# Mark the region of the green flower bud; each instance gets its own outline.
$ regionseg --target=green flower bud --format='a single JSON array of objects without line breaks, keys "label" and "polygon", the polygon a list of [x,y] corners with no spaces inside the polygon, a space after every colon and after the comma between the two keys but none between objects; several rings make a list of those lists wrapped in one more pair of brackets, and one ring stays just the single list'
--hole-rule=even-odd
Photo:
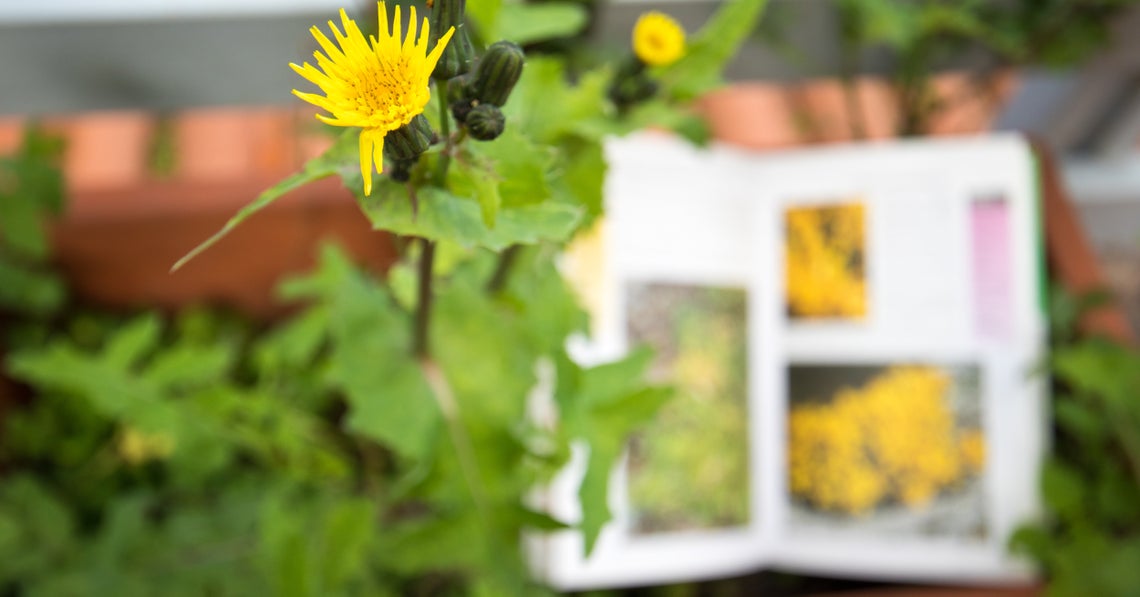
[{"label": "green flower bud", "polygon": [[468,97],[481,103],[501,106],[505,104],[514,86],[521,75],[525,62],[525,56],[519,45],[506,41],[500,41],[491,45],[479,61],[469,88]]},{"label": "green flower bud", "polygon": [[466,117],[466,126],[472,137],[478,140],[487,141],[497,138],[503,131],[505,127],[505,119],[499,108],[491,104],[482,103],[472,107]]},{"label": "green flower bud", "polygon": [[421,154],[429,148],[435,136],[428,121],[423,115],[419,114],[412,119],[409,123],[387,133],[384,139],[384,153],[397,161],[415,160]]},{"label": "green flower bud", "polygon": [[608,96],[619,109],[623,111],[635,105],[643,102],[653,97],[658,92],[658,84],[643,72],[616,76],[608,90]]},{"label": "green flower bud", "polygon": [[432,76],[439,80],[446,80],[468,72],[475,57],[475,52],[465,27],[465,8],[466,0],[434,0],[432,7],[430,40],[429,47],[433,47],[446,32],[454,26],[455,31],[437,63]]}]

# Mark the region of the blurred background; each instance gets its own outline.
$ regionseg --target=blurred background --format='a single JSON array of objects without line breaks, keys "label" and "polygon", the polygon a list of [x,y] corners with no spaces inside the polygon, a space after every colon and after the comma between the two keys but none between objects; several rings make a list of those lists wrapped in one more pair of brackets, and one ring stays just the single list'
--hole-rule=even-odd
[{"label": "blurred background", "polygon": [[[356,257],[379,271],[394,260],[392,241],[375,237],[350,196],[333,183],[312,185],[294,193],[174,275],[169,265],[217,229],[241,206],[331,144],[308,108],[288,93],[299,81],[286,62],[304,62],[316,47],[308,31],[343,6],[360,15],[375,11],[373,3],[320,0],[44,0],[37,2],[0,2],[0,156],[16,153],[31,121],[63,140],[61,159],[67,210],[50,232],[55,262],[77,296],[91,305],[124,313],[157,307],[173,314],[199,304],[223,305],[255,326],[285,312],[272,290],[285,275],[312,267],[319,239],[334,233]],[[694,135],[759,151],[853,141],[1022,130],[1054,152],[1059,171],[1109,285],[1134,327],[1140,330],[1140,3],[1126,0],[771,0],[761,21],[728,70],[730,85],[697,101],[705,126]],[[655,8],[673,15],[692,33],[719,6],[716,0],[581,0],[582,30],[574,37],[530,42],[528,50],[562,55],[572,64],[588,65],[627,51],[630,28],[641,13]],[[631,590],[627,594],[688,595],[812,594],[831,591],[883,593],[880,585],[763,572],[746,578],[674,587]],[[925,595],[1031,594],[1034,587],[1004,591],[921,592]],[[163,447],[135,438],[123,449],[154,453]]]}]

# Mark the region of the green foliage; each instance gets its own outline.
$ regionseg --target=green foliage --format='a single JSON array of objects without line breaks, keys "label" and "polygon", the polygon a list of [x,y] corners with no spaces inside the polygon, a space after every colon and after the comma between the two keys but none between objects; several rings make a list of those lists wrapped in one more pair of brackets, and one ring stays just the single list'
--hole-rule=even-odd
[{"label": "green foliage", "polygon": [[61,306],[65,298],[64,288],[58,277],[49,270],[50,249],[46,226],[49,215],[58,214],[62,206],[63,189],[59,168],[63,147],[60,140],[46,135],[36,128],[30,126],[16,155],[0,158],[0,310],[42,316],[49,314]]},{"label": "green foliage", "polygon": [[1020,528],[1010,541],[1013,548],[1035,559],[1049,575],[1049,595],[1132,595],[1140,579],[1136,562],[1140,561],[1140,392],[1140,351],[1098,338],[1078,338],[1071,330],[1081,315],[1105,300],[1099,294],[1078,300],[1056,291],[1051,305],[1055,344],[1048,365],[1054,381],[1054,419],[1056,438],[1052,456],[1041,472],[1041,489],[1048,516],[1041,522]]}]

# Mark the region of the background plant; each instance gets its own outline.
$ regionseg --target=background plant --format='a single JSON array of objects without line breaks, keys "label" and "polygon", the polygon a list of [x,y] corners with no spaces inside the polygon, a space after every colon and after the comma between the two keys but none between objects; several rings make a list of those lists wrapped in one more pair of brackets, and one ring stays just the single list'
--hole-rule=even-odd
[{"label": "background plant", "polygon": [[1021,528],[1010,541],[1013,548],[1037,560],[1049,578],[1049,595],[1134,595],[1140,574],[1135,565],[1140,559],[1140,392],[1140,351],[1110,340],[1078,334],[1076,325],[1082,315],[1106,302],[1106,295],[1098,293],[1079,298],[1055,289],[1051,303],[1052,345],[1048,368],[1053,384],[1053,424],[1055,432],[1053,450],[1041,473],[1041,490],[1046,508],[1044,520]]},{"label": "background plant", "polygon": [[[897,136],[915,136],[928,133],[935,119],[957,105],[980,98],[990,105],[998,103],[1003,74],[1021,67],[1071,68],[1105,45],[1113,19],[1134,4],[1135,0],[1015,0],[996,2],[985,0],[828,0],[834,11],[834,34],[839,43],[837,75],[844,84],[845,104],[853,139],[867,137],[866,113],[855,87],[856,77],[865,71],[879,70],[889,82],[898,112],[893,132]],[[790,22],[794,14],[790,11],[775,11],[757,34],[763,42],[781,52],[804,70],[821,70],[787,33],[796,30]],[[952,96],[938,95],[933,84],[936,73],[956,67],[970,74],[968,87]]]}]

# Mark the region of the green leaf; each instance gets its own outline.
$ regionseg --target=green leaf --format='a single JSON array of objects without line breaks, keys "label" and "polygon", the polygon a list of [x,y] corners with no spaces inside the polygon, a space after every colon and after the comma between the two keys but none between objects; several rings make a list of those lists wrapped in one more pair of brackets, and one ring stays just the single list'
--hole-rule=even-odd
[{"label": "green leaf", "polygon": [[468,150],[466,159],[458,160],[450,167],[448,174],[449,187],[458,196],[474,197],[480,205],[483,222],[488,229],[494,229],[498,212],[502,204],[502,199],[499,189],[500,180],[495,168],[495,164],[488,157],[474,154]]},{"label": "green leaf", "polygon": [[588,369],[582,369],[565,359],[559,361],[559,382],[556,395],[568,435],[585,440],[589,447],[587,470],[579,490],[579,497],[582,508],[582,519],[579,525],[583,533],[587,556],[593,548],[602,529],[611,516],[608,504],[609,480],[615,463],[623,451],[628,437],[636,429],[650,420],[671,395],[671,390],[659,387],[647,387],[643,381],[645,373],[653,358],[653,353],[645,348],[632,353],[622,360]]},{"label": "green leaf", "polygon": [[512,2],[503,4],[498,21],[500,38],[512,41],[521,45],[550,39],[573,36],[583,30],[587,22],[588,13],[585,6],[579,3],[552,1],[539,4],[527,4]]},{"label": "green leaf", "polygon": [[107,362],[114,366],[128,368],[134,365],[157,346],[161,332],[161,323],[156,313],[148,313],[133,320],[112,336],[108,341],[103,353]]},{"label": "green leaf", "polygon": [[25,265],[0,260],[0,310],[8,309],[14,312],[32,315],[49,315],[61,307],[66,297],[65,287],[61,279],[53,273],[43,272]]},{"label": "green leaf", "polygon": [[477,511],[471,510],[460,513],[441,512],[427,520],[417,521],[394,525],[381,539],[387,556],[383,564],[385,568],[404,574],[421,574],[446,570],[477,570],[488,558],[485,535],[482,531],[484,522],[480,518]]},{"label": "green leaf", "polygon": [[510,127],[519,127],[532,139],[540,143],[552,143],[567,134],[585,135],[598,141],[612,130],[607,118],[611,111],[605,92],[611,75],[608,69],[602,68],[584,73],[573,86],[566,79],[564,64],[557,59],[544,57],[528,57],[527,66],[503,110]]},{"label": "green leaf", "polygon": [[219,241],[245,220],[286,194],[311,182],[340,173],[348,175],[343,171],[358,170],[358,134],[354,129],[343,132],[333,146],[321,155],[308,161],[300,172],[288,177],[262,193],[252,202],[244,207],[224,225],[224,227],[176,262],[170,271],[176,271],[192,259]]},{"label": "green leaf", "polygon": [[253,356],[261,374],[284,373],[294,368],[308,367],[328,334],[330,314],[327,308],[320,306],[313,306],[300,315],[276,327],[253,348]]},{"label": "green leaf", "polygon": [[363,569],[371,545],[376,538],[376,507],[369,499],[344,499],[334,503],[322,521],[323,533],[321,544],[319,573],[324,595],[341,590],[349,579]]},{"label": "green leaf", "polygon": [[441,418],[430,390],[410,352],[410,322],[377,283],[355,267],[344,253],[330,245],[323,249],[319,270],[309,278],[290,282],[290,294],[307,294],[318,297],[329,314],[332,352],[327,376],[330,382],[345,392],[350,408],[346,423],[349,429],[384,443],[406,456],[415,459],[425,457],[432,448]]},{"label": "green leaf", "polygon": [[0,194],[0,248],[6,249],[30,260],[37,261],[46,258],[49,250],[42,207],[37,204],[34,199],[23,193]]},{"label": "green leaf", "polygon": [[198,346],[181,344],[162,351],[157,354],[145,373],[145,378],[159,387],[166,389],[177,389],[188,386],[197,387],[212,383],[224,383],[235,356],[232,348],[224,345]]},{"label": "green leaf", "polygon": [[684,100],[691,99],[722,84],[721,73],[754,28],[768,0],[727,0],[693,38],[684,57],[661,72],[661,80],[671,96]]},{"label": "green leaf", "polygon": [[1054,405],[1054,419],[1060,428],[1071,434],[1090,447],[1101,448],[1104,440],[1107,436],[1108,430],[1103,414],[1078,401],[1073,396],[1057,396]]},{"label": "green leaf", "polygon": [[498,213],[494,229],[489,229],[484,222],[481,209],[477,202],[461,198],[436,187],[423,187],[418,194],[418,214],[414,214],[405,188],[389,181],[381,180],[370,197],[361,199],[361,206],[376,228],[402,235],[454,242],[466,247],[483,247],[498,251],[514,244],[532,244],[546,240],[560,241],[566,239],[573,231],[581,215],[581,210],[572,206],[552,202],[502,209]]},{"label": "green leaf", "polygon": [[1084,482],[1079,474],[1067,465],[1057,460],[1049,460],[1043,468],[1041,478],[1041,490],[1046,505],[1061,516],[1067,518],[1079,515],[1083,507],[1084,493]]},{"label": "green leaf", "polygon": [[1061,347],[1055,350],[1051,358],[1055,375],[1081,392],[1086,392],[1119,405],[1130,405],[1135,389],[1140,381],[1140,355],[1111,342],[1095,339],[1078,344]]},{"label": "green leaf", "polygon": [[263,564],[269,574],[277,594],[286,597],[305,597],[316,594],[312,562],[314,555],[309,548],[308,534],[305,526],[304,511],[298,511],[298,506],[281,495],[274,495],[265,501],[262,510],[262,521],[260,525],[259,550]]},{"label": "green leaf", "polygon": [[587,215],[588,221],[592,221],[601,214],[604,208],[604,182],[608,167],[601,144],[593,141],[575,140],[564,145],[566,156],[563,176],[557,181],[555,189],[560,199],[582,207]]},{"label": "green leaf", "polygon": [[508,208],[542,203],[551,196],[548,180],[553,169],[556,155],[552,147],[537,145],[515,128],[510,128],[494,141],[469,144],[469,151],[497,174],[503,206]]},{"label": "green leaf", "polygon": [[484,45],[488,45],[502,38],[499,31],[499,19],[505,0],[482,0],[469,3],[466,8],[466,14],[475,26],[480,37],[484,41]]}]

